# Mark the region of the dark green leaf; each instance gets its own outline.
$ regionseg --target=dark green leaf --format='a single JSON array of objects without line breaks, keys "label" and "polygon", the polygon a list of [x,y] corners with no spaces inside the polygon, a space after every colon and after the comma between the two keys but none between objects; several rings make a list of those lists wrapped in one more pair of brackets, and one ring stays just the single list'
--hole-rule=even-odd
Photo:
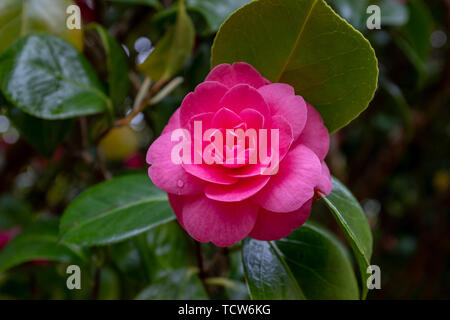
[{"label": "dark green leaf", "polygon": [[72,43],[77,49],[81,50],[83,46],[83,34],[81,30],[69,30],[66,26],[66,20],[68,16],[65,10],[75,2],[69,0],[0,0],[0,53],[4,52],[15,40],[32,32],[40,32],[45,31],[56,35]]},{"label": "dark green leaf", "polygon": [[106,55],[107,61],[106,61],[108,73],[108,80],[109,94],[115,108],[119,110],[122,106],[125,98],[127,97],[130,85],[128,64],[126,55],[123,49],[113,37],[109,35],[107,30],[98,24],[90,26],[95,29],[101,37]]},{"label": "dark green leaf", "polygon": [[78,263],[84,259],[84,255],[78,248],[58,243],[58,220],[52,219],[53,220],[40,221],[23,230],[19,235],[12,239],[4,249],[0,253],[0,273],[12,267],[31,260],[40,259],[55,261]]},{"label": "dark green leaf", "polygon": [[243,255],[244,267],[251,298],[256,299],[358,299],[358,291],[357,282],[351,265],[342,246],[336,238],[323,228],[311,223],[307,223],[287,237],[278,241],[267,242],[250,239],[244,241]]},{"label": "dark green leaf", "polygon": [[20,132],[24,139],[34,147],[42,154],[47,157],[51,157],[56,148],[60,145],[65,138],[72,127],[73,121],[71,120],[44,120],[29,115],[17,108],[10,106],[8,112],[8,117],[10,118],[14,125]]},{"label": "dark green leaf", "polygon": [[79,116],[92,114],[106,111],[110,106],[111,102],[105,95],[92,68],[81,54],[70,44],[56,37],[45,34],[34,34],[17,40],[0,58],[0,88],[9,102],[23,111],[36,117],[50,120],[71,118]]},{"label": "dark green leaf", "polygon": [[163,80],[168,80],[174,76],[184,65],[185,62],[190,55],[194,45],[195,34],[195,30],[192,22],[186,11],[184,1],[180,1],[178,5],[178,11],[176,24],[168,31],[158,43],[153,51],[144,63],[139,66],[139,69],[154,81]]},{"label": "dark green leaf", "polygon": [[427,72],[427,63],[431,47],[430,42],[430,37],[433,30],[433,19],[430,11],[422,0],[413,0],[408,1],[409,17],[408,23],[397,32],[393,31],[393,37],[397,46],[401,49],[407,58],[419,73],[420,79],[422,81]]},{"label": "dark green leaf", "polygon": [[167,271],[168,270],[183,268],[190,265],[194,265],[195,260],[192,254],[194,252],[192,239],[185,234],[177,222],[174,221],[163,225],[146,233],[148,249],[152,251],[155,257],[156,261],[153,262],[153,267],[158,267],[158,269]]},{"label": "dark green leaf", "polygon": [[200,280],[195,273],[195,269],[178,269],[178,270],[170,272],[156,280],[148,287],[141,292],[136,298],[138,300],[199,300],[208,299],[207,295]]},{"label": "dark green leaf", "polygon": [[215,39],[212,54],[212,66],[240,61],[249,63],[258,69],[270,81],[287,83],[293,86],[298,94],[302,95],[307,101],[316,107],[321,114],[329,131],[333,132],[349,123],[364,110],[372,99],[377,86],[378,69],[374,51],[367,40],[334,12],[323,0],[286,0],[282,1],[261,0],[250,3],[237,11],[222,25]]},{"label": "dark green leaf", "polygon": [[167,200],[167,195],[153,185],[146,174],[132,174],[115,178],[92,187],[84,192],[70,204],[63,214],[60,227],[62,240],[66,242],[89,246],[113,243],[135,236],[174,219],[174,215]]},{"label": "dark green leaf", "polygon": [[323,200],[330,210],[344,233],[352,248],[359,266],[362,279],[362,294],[364,299],[367,293],[366,279],[369,275],[366,268],[370,265],[370,260],[372,252],[372,246],[373,242],[371,230],[363,210],[358,202],[347,188],[335,178],[332,176],[333,190],[328,196],[323,198]]},{"label": "dark green leaf", "polygon": [[252,0],[207,0],[209,1],[201,0],[187,0],[187,9],[198,12],[204,17],[209,26],[210,32],[216,32],[229,15],[244,5],[250,2]]}]

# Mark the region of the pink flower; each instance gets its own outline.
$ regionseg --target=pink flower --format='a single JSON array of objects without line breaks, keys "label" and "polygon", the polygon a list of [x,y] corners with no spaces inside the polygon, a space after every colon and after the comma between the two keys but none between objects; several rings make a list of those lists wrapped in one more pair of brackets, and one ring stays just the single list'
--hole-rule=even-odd
[{"label": "pink flower", "polygon": [[[194,91],[186,96],[180,108],[176,110],[160,137],[152,144],[147,153],[147,161],[150,165],[149,176],[155,185],[168,193],[170,203],[180,223],[193,238],[201,242],[212,242],[219,246],[230,246],[248,236],[260,240],[275,240],[285,237],[307,220],[317,190],[326,195],[332,190],[330,174],[324,160],[329,148],[329,134],[319,113],[300,96],[296,95],[292,86],[280,83],[271,83],[249,64],[237,62],[231,66],[226,63],[215,67],[208,76]],[[278,157],[271,158],[271,165],[275,164],[277,168],[272,175],[263,174],[266,164],[259,159],[257,163],[249,163],[249,157],[255,150],[248,146],[250,138],[246,138],[245,164],[211,163],[174,163],[171,152],[180,143],[171,136],[175,129],[182,129],[193,134],[194,124],[199,121],[202,125],[202,141],[200,146],[204,153],[208,144],[216,140],[204,141],[210,128],[223,132],[234,128],[277,131],[279,136]],[[271,149],[272,141],[268,143]]]}]

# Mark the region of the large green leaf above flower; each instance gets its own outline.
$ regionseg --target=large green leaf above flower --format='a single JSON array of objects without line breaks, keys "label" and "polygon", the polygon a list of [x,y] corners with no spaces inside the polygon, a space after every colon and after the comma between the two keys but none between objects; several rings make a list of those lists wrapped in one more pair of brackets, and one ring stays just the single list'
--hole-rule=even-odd
[{"label": "large green leaf above flower", "polygon": [[0,3],[0,54],[4,51],[18,38],[33,32],[40,32],[44,31],[57,35],[73,44],[78,49],[83,48],[83,40],[82,31],[77,29],[71,30],[65,27],[67,15],[66,11],[69,6],[75,3],[70,0],[2,0]]},{"label": "large green leaf above flower", "polygon": [[250,63],[272,82],[283,82],[292,85],[296,90],[297,94],[301,95],[320,112],[329,131],[333,132],[346,125],[364,110],[372,99],[377,86],[378,69],[375,54],[368,41],[357,31],[338,15],[322,0],[256,0],[238,10],[226,20],[217,34],[212,51],[212,66],[239,61]]}]

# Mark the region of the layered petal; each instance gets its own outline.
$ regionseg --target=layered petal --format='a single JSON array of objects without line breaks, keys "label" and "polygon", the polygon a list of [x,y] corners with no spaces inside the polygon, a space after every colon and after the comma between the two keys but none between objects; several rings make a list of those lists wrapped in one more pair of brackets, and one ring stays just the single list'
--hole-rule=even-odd
[{"label": "layered petal", "polygon": [[192,117],[201,113],[216,112],[219,108],[219,103],[225,94],[228,90],[225,86],[217,82],[208,81],[202,83],[196,87],[195,91],[187,95],[184,99],[181,105],[180,109],[180,126],[186,128],[187,125]]},{"label": "layered petal", "polygon": [[270,123],[271,116],[269,108],[263,97],[259,93],[256,89],[246,84],[239,84],[230,89],[223,97],[219,103],[220,107],[224,107],[232,110],[238,114],[245,109],[249,108],[254,109],[261,113],[265,120],[266,124]]},{"label": "layered petal", "polygon": [[258,213],[258,206],[250,201],[244,201],[237,203],[228,203],[215,201],[202,196],[197,197],[185,197],[182,214],[182,223],[189,234],[198,241],[203,242],[212,242],[218,246],[230,246],[245,238],[254,227]]},{"label": "layered petal", "polygon": [[323,161],[328,153],[330,142],[330,137],[327,129],[324,124],[323,119],[314,107],[307,103],[307,108],[308,112],[307,121],[304,129],[299,137],[295,142],[294,145],[302,144],[314,151],[321,161]]},{"label": "layered petal", "polygon": [[279,213],[268,211],[264,209],[260,210],[255,226],[249,235],[252,238],[263,241],[279,240],[287,236],[293,231],[303,225],[307,220],[310,214],[312,202],[312,200],[309,200],[299,209],[293,212],[285,213]]},{"label": "layered petal", "polygon": [[220,166],[203,164],[182,164],[182,165],[185,170],[192,175],[202,180],[213,183],[224,185],[228,185],[236,183],[239,179],[229,176],[229,169]]},{"label": "layered petal", "polygon": [[175,194],[168,193],[168,197],[169,203],[171,206],[181,226],[184,228],[184,226],[182,222],[182,215],[184,200],[184,196],[175,195]]},{"label": "layered petal", "polygon": [[296,96],[293,88],[286,84],[276,83],[267,85],[257,90],[263,96],[269,107],[272,115],[279,115],[288,120],[293,129],[294,139],[297,139],[303,130],[307,120],[307,107],[305,102],[301,96]]},{"label": "layered petal", "polygon": [[193,195],[203,192],[204,186],[204,182],[197,178],[186,172],[180,164],[175,164],[171,158],[171,150],[178,142],[171,142],[171,133],[166,133],[159,137],[150,147],[147,154],[147,162],[152,165],[148,170],[148,174],[155,185],[166,192],[181,195]]},{"label": "layered petal", "polygon": [[254,176],[256,177],[244,178],[239,180],[234,184],[230,185],[226,185],[208,184],[205,189],[205,195],[209,198],[213,200],[221,201],[226,202],[236,202],[244,200],[249,198],[255,194],[259,191],[266,185],[270,178],[270,176]]},{"label": "layered petal", "polygon": [[261,76],[259,72],[249,64],[242,62],[237,62],[232,65],[226,64],[222,64],[215,67],[209,74],[206,79],[206,81],[216,81],[221,83],[227,87],[227,88],[231,88],[236,85],[241,84],[247,84],[255,88],[259,88],[267,83],[267,80]]},{"label": "layered petal", "polygon": [[322,165],[321,176],[319,182],[320,183],[316,186],[316,190],[318,190],[323,194],[326,196],[330,194],[331,190],[333,189],[330,172],[328,167],[324,161],[322,161],[321,167]]},{"label": "layered petal", "polygon": [[303,206],[306,202],[312,198],[314,194],[314,188],[318,185],[321,174],[321,163],[313,151],[303,145],[299,145],[288,153],[280,165],[278,173],[272,177],[266,186],[252,198],[266,210],[276,212],[291,212],[296,210]]},{"label": "layered petal", "polygon": [[171,133],[172,131],[177,129],[181,127],[180,122],[180,108],[178,108],[174,113],[169,120],[168,124],[166,125],[161,134],[162,135],[166,133]]}]

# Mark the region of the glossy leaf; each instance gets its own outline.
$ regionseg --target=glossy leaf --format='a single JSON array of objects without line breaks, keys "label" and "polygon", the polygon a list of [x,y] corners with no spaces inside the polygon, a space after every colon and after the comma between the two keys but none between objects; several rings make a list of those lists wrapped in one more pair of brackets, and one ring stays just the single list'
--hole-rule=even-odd
[{"label": "glossy leaf", "polygon": [[287,237],[278,241],[267,242],[250,239],[244,240],[243,255],[244,267],[251,299],[358,299],[358,289],[356,279],[351,265],[342,246],[334,236],[321,227],[311,223],[307,223]]},{"label": "glossy leaf", "polygon": [[12,239],[4,249],[0,253],[0,273],[10,268],[31,260],[42,259],[53,261],[70,262],[78,263],[84,259],[84,253],[75,247],[62,244],[59,243],[58,234],[58,220],[52,219],[53,220],[40,221],[21,231],[19,235]]},{"label": "glossy leaf", "polygon": [[108,74],[108,79],[107,77],[109,95],[116,110],[121,108],[126,97],[127,97],[130,86],[129,75],[128,76],[129,71],[127,57],[123,49],[117,41],[113,37],[109,35],[107,30],[99,24],[94,24],[89,26],[97,31],[102,41],[106,56],[106,63]]},{"label": "glossy leaf", "polygon": [[11,46],[0,58],[0,88],[8,102],[25,112],[36,117],[49,120],[65,119],[107,111],[111,102],[105,95],[92,68],[81,54],[70,44],[54,36],[43,34],[35,34],[20,39]]},{"label": "glossy leaf", "polygon": [[366,108],[373,97],[377,84],[378,71],[375,53],[367,40],[344,20],[337,15],[323,0],[287,0],[281,1],[257,0],[241,8],[228,18],[217,33],[212,52],[212,66],[240,61],[249,63],[259,70],[269,81],[287,83],[293,86],[298,94],[302,95],[307,101],[316,107],[321,114],[329,131],[333,132],[347,124],[361,113]]},{"label": "glossy leaf", "polygon": [[155,257],[155,261],[153,261],[153,267],[156,268],[155,263],[159,270],[172,270],[195,265],[196,261],[193,254],[194,250],[194,244],[191,238],[190,239],[175,220],[153,229],[146,233],[146,236],[148,249],[152,251]]},{"label": "glossy leaf", "polygon": [[194,269],[178,269],[178,270],[170,272],[154,281],[151,285],[144,289],[136,298],[138,300],[198,300],[209,299],[200,280],[196,275]]},{"label": "glossy leaf", "polygon": [[0,3],[0,54],[6,50],[15,40],[32,32],[48,32],[56,35],[72,43],[77,49],[81,50],[83,46],[83,35],[81,30],[69,30],[66,26],[66,20],[68,16],[66,11],[69,6],[75,3],[70,0],[2,0]]},{"label": "glossy leaf", "polygon": [[201,0],[187,0],[187,6],[190,11],[194,11],[200,13],[205,19],[209,27],[209,32],[216,32],[229,15],[244,5],[250,2],[252,0],[207,0],[209,1]]},{"label": "glossy leaf", "polygon": [[177,18],[175,26],[168,30],[166,34],[158,42],[154,50],[143,64],[139,65],[139,69],[154,81],[163,80],[168,80],[176,74],[184,65],[187,59],[190,55],[194,45],[195,31],[193,24],[186,11],[184,1],[179,1],[178,8]]},{"label": "glossy leaf", "polygon": [[89,246],[96,245],[102,245],[117,242],[132,237],[175,219],[174,215],[167,200],[167,195],[153,185],[146,174],[133,174],[115,178],[109,181],[101,183],[85,191],[68,206],[63,215],[60,226],[62,240],[66,242]]},{"label": "glossy leaf", "polygon": [[47,157],[51,157],[56,149],[64,140],[72,127],[73,121],[71,120],[44,120],[29,115],[17,108],[11,106],[9,108],[8,115],[14,125],[20,132],[23,137],[28,143],[34,147],[43,155]]},{"label": "glossy leaf", "polygon": [[371,230],[367,219],[363,210],[356,199],[346,187],[335,178],[332,177],[333,189],[329,195],[323,198],[323,200],[332,213],[350,244],[355,255],[359,266],[362,279],[362,289],[363,298],[365,298],[367,291],[366,281],[368,276],[367,269],[370,263],[373,242]]}]

